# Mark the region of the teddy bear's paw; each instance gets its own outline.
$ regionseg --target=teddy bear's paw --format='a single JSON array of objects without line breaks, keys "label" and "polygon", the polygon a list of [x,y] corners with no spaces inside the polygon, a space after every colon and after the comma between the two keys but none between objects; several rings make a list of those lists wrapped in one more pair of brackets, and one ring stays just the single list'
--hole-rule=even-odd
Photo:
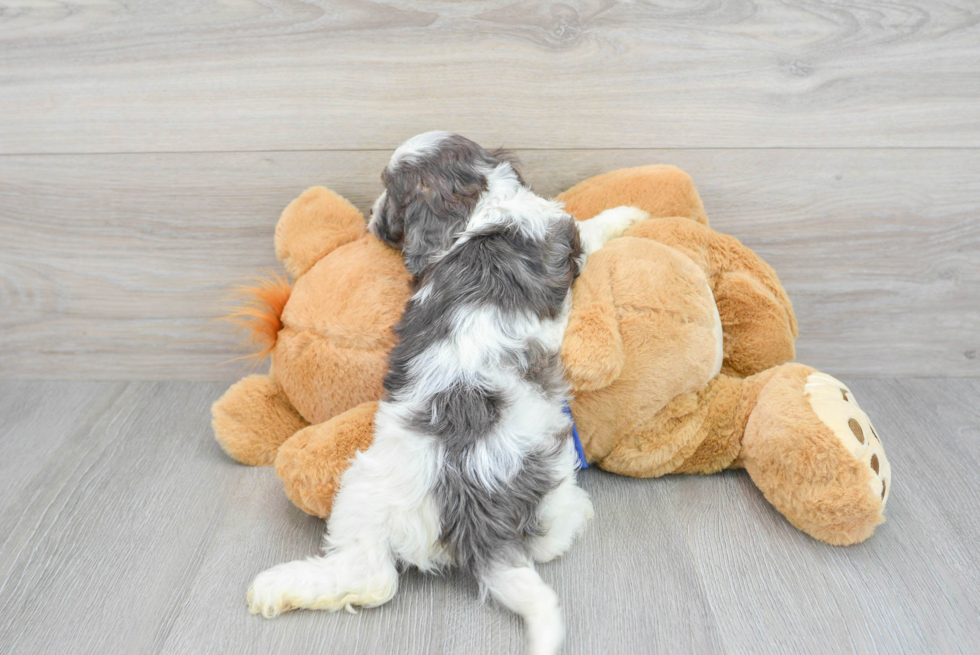
[{"label": "teddy bear's paw", "polygon": [[880,440],[867,414],[861,409],[849,388],[838,380],[824,373],[813,373],[807,377],[804,393],[814,411],[820,420],[829,427],[856,459],[868,466],[872,473],[869,483],[872,491],[882,499],[882,509],[886,503],[891,489],[891,470]]}]

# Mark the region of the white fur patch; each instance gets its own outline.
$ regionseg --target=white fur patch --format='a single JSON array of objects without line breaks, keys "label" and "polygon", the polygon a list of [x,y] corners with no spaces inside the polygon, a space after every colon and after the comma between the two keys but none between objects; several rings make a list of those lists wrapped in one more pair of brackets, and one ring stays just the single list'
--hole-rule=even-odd
[{"label": "white fur patch", "polygon": [[387,192],[385,189],[375,201],[372,206],[367,228],[370,233],[377,234],[376,224],[379,219],[380,211],[387,197]]},{"label": "white fur patch", "polygon": [[449,132],[437,130],[423,133],[415,136],[402,143],[394,152],[391,157],[388,166],[388,170],[394,170],[402,160],[415,158],[433,150],[445,139],[453,135]]},{"label": "white fur patch", "polygon": [[557,596],[538,575],[531,565],[521,567],[501,568],[491,574],[487,582],[487,589],[494,599],[512,611],[524,617],[528,642],[527,655],[554,655],[558,653],[564,640],[565,629]]},{"label": "white fur patch", "polygon": [[487,174],[487,190],[483,193],[466,225],[466,232],[457,244],[464,243],[469,233],[475,232],[493,226],[515,226],[529,237],[536,239],[544,239],[548,229],[553,221],[565,215],[561,204],[541,198],[522,185],[511,165],[505,161]]},{"label": "white fur patch", "polygon": [[621,206],[615,208],[607,209],[590,219],[577,222],[583,254],[581,264],[584,268],[587,258],[612,239],[620,237],[635,223],[648,219],[649,215],[646,211],[630,206]]}]

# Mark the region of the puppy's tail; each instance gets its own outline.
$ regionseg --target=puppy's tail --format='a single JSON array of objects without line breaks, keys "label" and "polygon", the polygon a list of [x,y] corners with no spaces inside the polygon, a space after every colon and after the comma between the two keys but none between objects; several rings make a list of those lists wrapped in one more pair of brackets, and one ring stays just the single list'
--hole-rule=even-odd
[{"label": "puppy's tail", "polygon": [[531,563],[521,566],[497,565],[479,576],[481,584],[493,597],[496,601],[522,617],[524,621],[528,644],[528,655],[554,655],[558,653],[564,640],[565,630],[557,595],[541,578]]}]

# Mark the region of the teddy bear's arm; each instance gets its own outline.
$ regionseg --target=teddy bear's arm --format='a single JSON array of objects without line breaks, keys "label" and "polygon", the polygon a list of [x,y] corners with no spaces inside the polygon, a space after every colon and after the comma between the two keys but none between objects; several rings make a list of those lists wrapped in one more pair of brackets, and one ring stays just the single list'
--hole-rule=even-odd
[{"label": "teddy bear's arm", "polygon": [[610,280],[605,274],[590,274],[590,269],[601,270],[606,252],[600,251],[588,260],[573,289],[573,301],[568,324],[563,341],[561,354],[567,377],[577,391],[593,391],[606,387],[618,377],[623,367],[625,357],[622,338],[615,313],[615,307]]},{"label": "teddy bear's arm", "polygon": [[683,218],[663,218],[646,221],[631,228],[625,236],[648,238],[677,249],[689,257],[706,272],[717,305],[723,332],[724,360],[722,372],[740,377],[754,374],[791,360],[795,357],[795,339],[798,335],[798,327],[791,303],[774,270],[753,252],[734,237],[718,233],[707,227]]},{"label": "teddy bear's arm", "polygon": [[312,187],[290,203],[283,212],[275,229],[275,250],[278,257],[293,278],[303,275],[318,261],[335,249],[360,237],[365,233],[366,224],[362,213],[343,197],[324,187]]},{"label": "teddy bear's arm", "polygon": [[212,424],[216,440],[228,455],[241,463],[254,466],[267,466],[273,464],[280,445],[299,430],[308,425],[289,401],[276,379],[269,375],[254,374],[246,377],[234,384],[212,405]]},{"label": "teddy bear's arm", "polygon": [[275,460],[276,473],[283,482],[286,495],[304,512],[322,518],[329,517],[334,497],[343,476],[357,452],[367,450],[373,441],[374,431],[374,417],[378,407],[378,401],[364,403],[338,415],[326,422],[310,426],[297,432],[282,445]]},{"label": "teddy bear's arm", "polygon": [[579,183],[559,195],[556,199],[564,203],[567,211],[579,220],[589,219],[608,208],[624,205],[637,207],[656,217],[672,216],[685,218],[706,225],[708,221],[702,202],[691,178],[687,173],[677,167],[665,165],[650,165],[617,170],[590,178]]}]

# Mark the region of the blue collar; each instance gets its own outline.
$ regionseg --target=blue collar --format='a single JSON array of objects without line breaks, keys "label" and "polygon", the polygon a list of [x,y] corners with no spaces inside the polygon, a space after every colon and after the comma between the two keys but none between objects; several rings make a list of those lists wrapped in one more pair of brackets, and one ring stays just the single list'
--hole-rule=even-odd
[{"label": "blue collar", "polygon": [[584,451],[568,402],[566,401],[563,408],[565,413],[567,414],[572,422],[572,435],[578,459],[578,468],[582,469],[590,467],[587,462]]}]

